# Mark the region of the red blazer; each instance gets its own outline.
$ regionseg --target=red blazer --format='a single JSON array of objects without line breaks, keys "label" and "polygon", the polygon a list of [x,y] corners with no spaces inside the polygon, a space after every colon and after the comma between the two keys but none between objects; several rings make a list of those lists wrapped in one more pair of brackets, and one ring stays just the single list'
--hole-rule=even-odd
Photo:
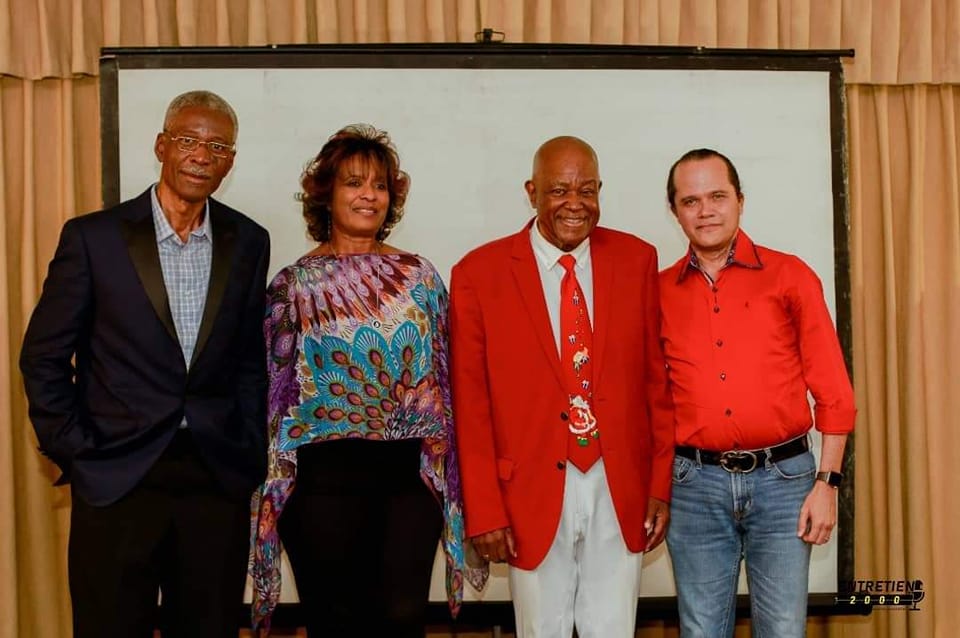
[{"label": "red blazer", "polygon": [[[518,555],[510,563],[525,570],[537,567],[550,548],[559,523],[566,471],[567,425],[560,415],[569,408],[556,347],[527,225],[522,231],[472,250],[453,268],[451,283],[451,371],[454,411],[468,537],[511,526]],[[642,551],[646,543],[644,523],[649,495],[669,501],[674,443],[674,418],[659,335],[658,265],[655,248],[635,236],[599,227],[590,234],[594,298],[594,408],[601,434],[601,448],[609,487],[625,543],[632,552]]]}]

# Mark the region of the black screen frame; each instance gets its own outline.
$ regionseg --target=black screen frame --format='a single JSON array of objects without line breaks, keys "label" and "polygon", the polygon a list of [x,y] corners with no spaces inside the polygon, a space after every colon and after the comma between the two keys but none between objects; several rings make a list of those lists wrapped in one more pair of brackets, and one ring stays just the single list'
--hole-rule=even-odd
[{"label": "black screen frame", "polygon": [[[818,71],[829,72],[831,159],[837,331],[848,371],[853,379],[849,209],[844,80],[841,59],[853,57],[854,50],[729,49],[697,47],[506,43],[486,42],[437,44],[423,43],[336,45],[271,45],[256,47],[110,47],[101,49],[100,67],[102,188],[104,206],[110,206],[120,202],[119,112],[118,82],[121,69],[271,68],[536,69],[648,69]],[[838,584],[854,580],[854,482],[855,454],[852,434],[844,452],[845,481],[839,489],[837,567]],[[513,614],[511,602],[465,602],[458,621],[451,623],[445,603],[430,603],[430,622],[449,627],[512,627]],[[638,619],[649,620],[677,618],[676,597],[642,597],[638,603]],[[865,606],[836,606],[836,593],[809,594],[809,615],[866,614],[871,610]],[[296,604],[284,604],[279,607],[273,624],[277,627],[300,625],[300,615]],[[738,595],[738,617],[749,616],[749,600]]]}]

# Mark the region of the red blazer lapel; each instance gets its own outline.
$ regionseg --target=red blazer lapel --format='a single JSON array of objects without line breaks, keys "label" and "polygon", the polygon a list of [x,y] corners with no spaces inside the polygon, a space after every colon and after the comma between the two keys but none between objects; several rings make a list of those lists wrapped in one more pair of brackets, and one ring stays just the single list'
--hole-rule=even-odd
[{"label": "red blazer lapel", "polygon": [[535,329],[541,348],[555,375],[558,383],[564,384],[556,342],[546,305],[539,272],[529,236],[530,222],[515,236],[512,254],[512,270],[520,298]]},{"label": "red blazer lapel", "polygon": [[593,283],[593,315],[594,383],[596,384],[601,374],[607,334],[611,316],[612,303],[614,266],[612,252],[609,246],[604,246],[606,237],[600,232],[592,232],[590,239],[590,243]]}]

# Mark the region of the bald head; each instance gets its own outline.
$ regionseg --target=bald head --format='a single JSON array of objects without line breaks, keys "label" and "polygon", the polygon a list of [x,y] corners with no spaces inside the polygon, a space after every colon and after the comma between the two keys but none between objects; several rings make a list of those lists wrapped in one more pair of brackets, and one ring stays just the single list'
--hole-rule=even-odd
[{"label": "bald head", "polygon": [[574,136],[558,136],[546,141],[539,147],[534,155],[532,173],[535,177],[543,164],[557,154],[564,155],[571,153],[580,154],[584,154],[590,158],[599,172],[598,167],[598,159],[594,150],[588,143],[581,139]]},{"label": "bald head", "polygon": [[531,204],[537,211],[537,227],[543,237],[552,244],[564,251],[571,251],[586,239],[596,226],[599,218],[599,193],[601,186],[597,156],[591,146],[581,139],[570,136],[561,136],[549,140],[540,146],[534,157],[532,178],[524,184]]}]

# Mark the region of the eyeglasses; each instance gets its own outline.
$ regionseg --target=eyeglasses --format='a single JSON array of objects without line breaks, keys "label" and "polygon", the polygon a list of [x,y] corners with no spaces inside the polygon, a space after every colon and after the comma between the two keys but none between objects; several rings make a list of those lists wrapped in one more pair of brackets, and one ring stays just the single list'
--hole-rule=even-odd
[{"label": "eyeglasses", "polygon": [[213,141],[206,141],[190,136],[175,136],[164,130],[164,134],[172,141],[176,142],[180,151],[187,153],[191,153],[197,150],[200,146],[205,145],[210,153],[215,157],[220,158],[227,158],[233,155],[236,150],[236,145]]}]

